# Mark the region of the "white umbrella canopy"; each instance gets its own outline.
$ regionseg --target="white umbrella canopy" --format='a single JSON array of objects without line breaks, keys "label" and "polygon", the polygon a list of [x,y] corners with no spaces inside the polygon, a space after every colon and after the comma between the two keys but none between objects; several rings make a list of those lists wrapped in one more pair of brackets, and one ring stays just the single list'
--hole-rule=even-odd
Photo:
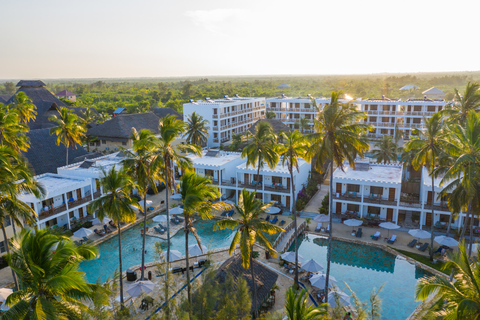
[{"label": "white umbrella canopy", "polygon": [[[312,286],[319,287],[317,288],[323,289],[325,288],[326,276],[326,274],[317,274],[310,278],[310,282]],[[331,288],[335,286],[337,282],[337,281],[333,276],[329,276],[329,288]]]},{"label": "white umbrella canopy", "polygon": [[180,200],[182,199],[182,195],[177,193],[177,194],[172,195],[171,198],[173,200]]},{"label": "white umbrella canopy", "polygon": [[80,238],[87,237],[92,234],[94,232],[89,229],[84,228],[80,228],[80,229],[73,233],[74,236]]},{"label": "white umbrella canopy", "polygon": [[0,311],[4,311],[5,312],[9,310],[11,308],[5,304],[5,301],[3,301],[0,307]]},{"label": "white umbrella canopy", "polygon": [[167,220],[167,216],[165,215],[159,215],[155,216],[152,220],[154,222],[166,222]]},{"label": "white umbrella canopy", "polygon": [[391,222],[383,222],[385,223],[380,223],[379,225],[380,227],[388,230],[388,234],[389,236],[389,231],[391,230],[400,228],[400,226]]},{"label": "white umbrella canopy", "polygon": [[302,269],[308,272],[316,272],[323,271],[324,269],[322,265],[317,262],[313,259],[311,259],[303,263],[302,264]]},{"label": "white umbrella canopy", "polygon": [[[170,250],[170,255],[169,260],[172,261],[178,260],[182,258],[184,256],[177,250]],[[161,254],[166,257],[167,253],[165,252]]]},{"label": "white umbrella canopy", "polygon": [[[285,253],[281,255],[281,258],[286,261],[294,263],[295,261],[295,252],[285,252]],[[301,260],[303,259],[303,255],[302,257],[299,253],[298,255],[298,259]]]},{"label": "white umbrella canopy", "polygon": [[101,221],[99,218],[95,218],[92,222],[93,225],[103,225],[108,224],[111,220],[110,218],[106,217],[104,217]]},{"label": "white umbrella canopy", "polygon": [[424,230],[418,229],[413,229],[408,231],[408,233],[412,236],[420,239],[424,239],[429,238],[431,237],[431,233],[428,232]]},{"label": "white umbrella canopy", "polygon": [[345,225],[353,227],[362,225],[363,223],[363,221],[362,220],[352,219],[348,219],[343,222]]},{"label": "white umbrella canopy", "polygon": [[137,297],[144,293],[148,293],[152,292],[155,286],[156,285],[152,282],[147,280],[145,281],[138,281],[134,283],[126,290],[129,295],[133,297]]},{"label": "white umbrella canopy", "polygon": [[8,297],[10,295],[13,293],[13,290],[8,288],[0,288],[0,302],[4,302]]},{"label": "white umbrella canopy", "polygon": [[227,204],[232,205],[232,206],[236,204],[232,201],[230,200],[224,200],[223,202]]},{"label": "white umbrella canopy", "polygon": [[277,207],[270,207],[266,209],[265,212],[269,214],[275,214],[280,213],[281,209]]},{"label": "white umbrella canopy", "polygon": [[313,219],[315,221],[324,223],[322,222],[329,222],[330,217],[326,215],[322,214],[320,214],[316,215]]},{"label": "white umbrella canopy", "polygon": [[335,307],[337,305],[337,301],[340,305],[344,306],[347,306],[351,304],[350,300],[350,296],[340,291],[336,290],[332,290],[328,295],[328,301],[331,307]]},{"label": "white umbrella canopy", "polygon": [[193,244],[195,245],[189,245],[188,247],[189,253],[191,256],[195,256],[199,255],[204,254],[208,251],[207,250],[206,246],[202,245],[201,244],[201,248],[198,244]]},{"label": "white umbrella canopy", "polygon": [[171,208],[169,211],[169,213],[174,215],[179,214],[183,214],[184,211],[183,208],[181,208],[177,206],[178,207]]},{"label": "white umbrella canopy", "polygon": [[458,246],[458,241],[450,237],[442,236],[436,236],[434,239],[434,241],[442,245],[444,245],[450,247],[454,247]]}]

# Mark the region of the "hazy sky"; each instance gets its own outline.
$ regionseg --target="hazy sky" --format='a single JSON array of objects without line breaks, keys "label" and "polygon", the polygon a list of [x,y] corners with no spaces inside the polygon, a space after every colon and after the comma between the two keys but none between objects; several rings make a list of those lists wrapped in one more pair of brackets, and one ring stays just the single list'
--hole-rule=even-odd
[{"label": "hazy sky", "polygon": [[245,0],[241,1],[211,0],[58,0],[0,0],[0,79],[56,78],[137,77],[286,74],[340,74],[398,72],[423,72],[480,70],[480,22],[479,18],[480,0],[428,1],[424,0],[380,1],[367,0],[359,1]]}]

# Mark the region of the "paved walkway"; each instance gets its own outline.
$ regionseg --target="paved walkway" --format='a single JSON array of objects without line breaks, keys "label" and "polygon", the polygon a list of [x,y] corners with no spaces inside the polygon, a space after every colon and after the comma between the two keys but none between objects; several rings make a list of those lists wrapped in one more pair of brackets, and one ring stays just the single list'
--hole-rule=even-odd
[{"label": "paved walkway", "polygon": [[328,192],[329,188],[328,186],[324,185],[323,184],[320,191],[319,189],[309,202],[304,209],[303,212],[308,213],[313,213],[317,214],[319,213],[319,209],[324,198]]},{"label": "paved walkway", "polygon": [[282,239],[275,249],[277,252],[282,253],[284,249],[285,246],[290,239],[295,230],[293,227],[292,229],[287,232],[287,233]]}]

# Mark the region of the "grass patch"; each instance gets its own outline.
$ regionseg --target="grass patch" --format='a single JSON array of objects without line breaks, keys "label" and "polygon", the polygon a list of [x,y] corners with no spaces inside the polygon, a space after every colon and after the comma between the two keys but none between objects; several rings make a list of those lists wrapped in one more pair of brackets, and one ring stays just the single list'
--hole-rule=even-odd
[{"label": "grass patch", "polygon": [[434,262],[430,261],[429,257],[415,253],[410,252],[391,247],[390,248],[397,251],[402,254],[411,258],[428,266],[432,268],[449,276],[452,269],[448,269],[444,270],[442,269],[445,262],[437,261],[437,263],[432,263]]}]

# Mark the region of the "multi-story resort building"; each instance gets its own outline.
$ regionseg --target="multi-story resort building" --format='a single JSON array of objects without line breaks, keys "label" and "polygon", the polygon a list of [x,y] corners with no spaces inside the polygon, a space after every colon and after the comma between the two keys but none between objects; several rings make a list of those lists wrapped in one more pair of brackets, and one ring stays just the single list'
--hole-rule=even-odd
[{"label": "multi-story resort building", "polygon": [[218,147],[223,143],[230,141],[233,135],[245,132],[256,121],[265,117],[265,98],[245,97],[239,97],[237,94],[234,98],[226,96],[221,99],[215,99],[206,98],[205,100],[191,101],[183,105],[184,121],[187,121],[188,117],[195,112],[205,119],[209,121],[209,136],[207,142],[207,147]]},{"label": "multi-story resort building", "polygon": [[[246,166],[246,159],[242,159],[240,153],[209,150],[201,157],[190,155],[189,156],[197,173],[203,176],[210,176],[214,185],[217,185],[222,193],[222,199],[230,199],[237,203],[240,191],[245,188],[253,192],[257,186],[257,192],[256,197],[263,200],[265,202],[276,201],[284,207],[291,211],[293,204],[291,199],[290,174],[287,168],[280,163],[272,170],[267,166],[260,170],[258,177],[257,174],[257,167]],[[299,162],[299,172],[294,172],[294,183],[297,187],[296,194],[300,190],[302,185],[307,183],[308,177],[310,170],[310,164],[301,159]]]},{"label": "multi-story resort building", "polygon": [[423,117],[430,118],[434,113],[443,109],[447,103],[445,100],[419,99],[410,99],[403,101],[399,99],[390,99],[383,97],[380,99],[369,99],[355,101],[360,110],[365,112],[368,117],[364,119],[364,123],[369,124],[375,128],[367,135],[373,139],[379,139],[384,135],[388,135],[395,137],[397,132],[402,134],[403,138],[408,139],[412,133],[412,129],[422,129],[424,125]]}]

